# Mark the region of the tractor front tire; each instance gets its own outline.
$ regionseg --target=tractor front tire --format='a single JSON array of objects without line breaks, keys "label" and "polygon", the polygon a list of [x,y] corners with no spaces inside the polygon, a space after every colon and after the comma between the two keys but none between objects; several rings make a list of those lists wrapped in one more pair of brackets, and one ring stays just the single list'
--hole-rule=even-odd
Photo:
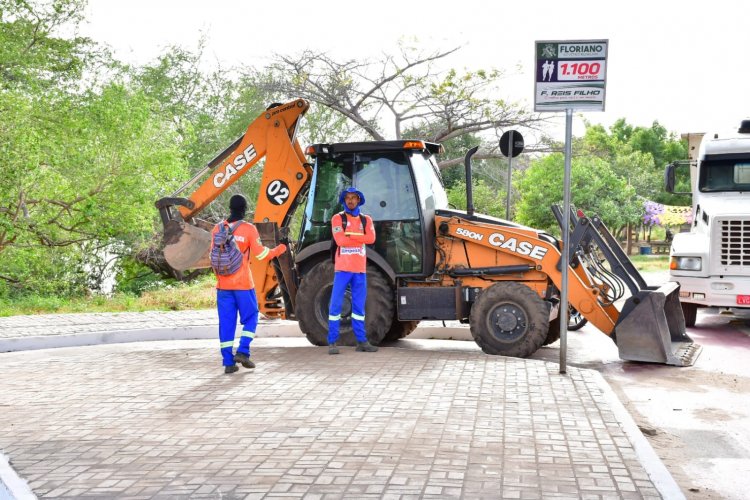
[{"label": "tractor front tire", "polygon": [[520,283],[512,282],[499,282],[482,291],[473,305],[470,315],[470,329],[475,342],[488,354],[524,358],[529,356],[538,350],[546,340],[550,323],[548,309],[543,299],[530,288]]},{"label": "tractor front tire", "polygon": [[[328,344],[328,322],[330,298],[333,286],[334,266],[330,260],[324,260],[314,266],[302,279],[298,290],[296,302],[296,314],[301,330],[313,345],[324,346]],[[390,327],[394,309],[394,294],[386,279],[378,269],[368,265],[367,272],[367,296],[365,310],[365,327],[369,342],[374,345],[380,344]],[[351,295],[347,289],[342,305],[339,345],[354,346],[356,342],[351,324]]]}]

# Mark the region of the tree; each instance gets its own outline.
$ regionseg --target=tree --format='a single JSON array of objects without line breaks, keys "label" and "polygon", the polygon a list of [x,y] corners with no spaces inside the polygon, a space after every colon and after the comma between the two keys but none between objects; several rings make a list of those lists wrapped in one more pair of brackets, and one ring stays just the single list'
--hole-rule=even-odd
[{"label": "tree", "polygon": [[153,202],[161,190],[185,177],[180,150],[169,125],[154,110],[154,102],[147,96],[114,79],[103,85],[93,75],[104,63],[112,76],[116,75],[117,65],[88,40],[63,34],[74,33],[81,18],[82,2],[71,0],[32,3],[19,1],[2,1],[2,36],[12,43],[4,44],[0,80],[0,230],[0,294],[11,290],[47,293],[79,293],[92,285],[94,270],[110,259],[112,253],[127,253],[153,230],[154,214]]},{"label": "tree", "polygon": [[[472,194],[474,209],[479,213],[505,218],[505,193],[490,186],[482,179],[477,179],[472,182]],[[453,188],[448,190],[448,200],[451,205],[463,210],[467,210],[466,187],[466,183],[458,184]]]},{"label": "tree", "polygon": [[[510,126],[538,130],[546,121],[539,115],[528,112],[521,105],[492,97],[499,94],[502,73],[498,71],[469,71],[461,73],[455,70],[440,72],[434,69],[434,63],[457,52],[459,48],[426,53],[402,45],[397,55],[384,55],[382,59],[375,61],[352,60],[338,61],[325,54],[305,51],[295,56],[277,55],[274,63],[262,73],[255,73],[254,77],[259,87],[267,91],[280,93],[288,98],[302,97],[333,110],[360,127],[363,135],[351,139],[385,140],[388,136],[398,139],[410,137],[445,143],[470,135],[476,138],[489,131],[492,139],[475,158],[477,160],[500,157],[497,141],[499,130]],[[440,161],[441,169],[456,165],[463,161],[464,151],[449,150],[451,154]]]},{"label": "tree", "polygon": [[[643,211],[642,202],[637,197],[634,188],[616,175],[605,161],[592,157],[577,157],[572,160],[571,169],[571,203],[588,215],[598,214],[610,228],[620,228],[629,223],[637,223]],[[559,226],[550,208],[555,203],[562,205],[563,191],[564,155],[556,153],[534,161],[531,165],[516,182],[516,187],[521,196],[516,206],[515,220],[528,226],[560,234]]]},{"label": "tree", "polygon": [[[151,113],[151,102],[143,96],[129,91],[120,85],[113,84],[96,94],[60,97],[51,102],[37,96],[33,101],[1,95],[0,99],[13,126],[0,129],[3,142],[14,146],[0,151],[0,174],[2,185],[0,197],[0,254],[13,245],[19,258],[24,253],[54,253],[65,247],[71,267],[79,266],[88,258],[116,242],[128,242],[120,248],[130,248],[153,231],[154,210],[153,203],[163,186],[174,182],[183,170],[178,145],[159,118]],[[54,282],[54,270],[50,269],[45,274]]]},{"label": "tree", "polygon": [[622,118],[614,123],[607,132],[603,126],[587,124],[585,135],[574,143],[574,152],[578,155],[593,155],[609,162],[615,174],[634,186],[638,194],[648,199],[660,202],[670,201],[674,202],[674,198],[663,190],[663,174],[666,164],[672,161],[685,158],[687,153],[686,144],[667,132],[665,128],[656,121],[648,128],[631,126]]},{"label": "tree", "polygon": [[33,93],[48,90],[77,87],[86,66],[95,62],[101,57],[106,57],[106,53],[97,50],[90,39],[77,36],[60,36],[61,31],[72,27],[74,33],[78,24],[82,19],[86,0],[50,0],[33,2],[25,0],[0,0],[0,90],[20,90]]}]

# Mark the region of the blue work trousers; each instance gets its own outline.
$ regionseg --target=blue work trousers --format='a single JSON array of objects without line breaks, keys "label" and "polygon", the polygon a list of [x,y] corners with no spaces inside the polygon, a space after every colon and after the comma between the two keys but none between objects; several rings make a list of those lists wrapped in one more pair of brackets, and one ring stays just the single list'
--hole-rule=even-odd
[{"label": "blue work trousers", "polygon": [[351,323],[357,342],[367,342],[365,327],[365,309],[367,286],[366,273],[355,273],[343,271],[335,271],[329,309],[329,320],[328,341],[329,345],[333,344],[338,341],[339,337],[342,304],[347,286],[351,288],[351,300],[352,306]]},{"label": "blue work trousers", "polygon": [[257,301],[254,290],[225,290],[217,289],[217,306],[219,322],[219,330],[220,348],[224,366],[234,365],[234,356],[232,351],[234,343],[238,315],[243,328],[237,352],[250,356],[250,344],[255,336],[259,317]]}]

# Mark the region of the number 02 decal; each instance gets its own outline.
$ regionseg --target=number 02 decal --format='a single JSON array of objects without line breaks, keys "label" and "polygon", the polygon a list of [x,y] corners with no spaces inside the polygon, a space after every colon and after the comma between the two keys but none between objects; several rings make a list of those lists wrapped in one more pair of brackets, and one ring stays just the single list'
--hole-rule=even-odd
[{"label": "number 02 decal", "polygon": [[289,196],[290,192],[288,187],[285,182],[278,180],[274,180],[269,183],[266,192],[267,198],[270,203],[277,205],[281,205],[285,203]]}]

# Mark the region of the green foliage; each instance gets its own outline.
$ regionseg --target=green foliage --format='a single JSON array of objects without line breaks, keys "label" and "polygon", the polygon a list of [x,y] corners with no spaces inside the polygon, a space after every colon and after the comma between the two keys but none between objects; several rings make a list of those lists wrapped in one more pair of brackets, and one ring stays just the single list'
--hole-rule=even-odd
[{"label": "green foliage", "polygon": [[102,54],[95,51],[92,40],[81,37],[68,37],[59,35],[66,26],[78,24],[82,19],[85,0],[41,0],[33,2],[24,0],[0,0],[0,90],[23,90],[31,93],[77,86],[86,66]]},{"label": "green foliage", "polygon": [[[463,158],[470,149],[481,144],[481,139],[473,134],[464,134],[445,141],[442,144],[446,153],[440,156],[446,158]],[[449,189],[460,184],[465,184],[465,167],[463,162],[454,166],[442,169],[441,173],[445,187]],[[476,169],[477,162],[473,162],[473,168]],[[409,137],[420,137],[418,134],[414,134]]]},{"label": "green foliage", "polygon": [[[606,161],[592,157],[573,158],[571,166],[571,203],[588,215],[598,214],[610,228],[618,228],[628,223],[637,223],[642,213],[642,203],[636,196],[635,189],[624,180],[616,176]],[[556,153],[532,162],[531,166],[516,182],[516,187],[521,196],[516,206],[515,220],[523,224],[557,234],[561,233],[550,207],[554,204],[563,204],[563,194],[564,155]]]},{"label": "green foliage", "polygon": [[154,229],[153,202],[163,187],[185,176],[176,142],[157,115],[152,115],[150,101],[140,94],[131,92],[121,85],[113,84],[98,92],[90,91],[80,95],[58,95],[54,100],[40,96],[33,100],[11,93],[0,94],[0,104],[9,103],[7,115],[14,126],[0,127],[0,136],[10,147],[0,150],[0,176],[3,190],[0,194],[0,223],[5,231],[0,237],[0,252],[12,246],[54,253],[63,247],[77,247],[82,250],[85,243],[98,242],[100,246],[119,241],[137,242],[147,238]]},{"label": "green foliage", "polygon": [[129,293],[119,292],[110,296],[82,294],[75,296],[28,294],[10,299],[0,294],[0,316],[27,314],[98,312],[138,312],[156,310],[183,310],[215,308],[215,278],[211,277],[198,280],[192,283],[167,285],[151,291],[146,291],[139,296]]},{"label": "green foliage", "polygon": [[53,29],[70,33],[80,19],[83,2],[61,0],[52,3],[2,2],[3,37],[10,34],[20,38],[4,48],[7,56],[1,73],[0,109],[4,110],[0,128],[0,277],[6,284],[5,293],[18,296],[27,293],[58,294],[78,294],[86,290],[113,252],[130,253],[154,231],[155,213],[153,202],[164,188],[184,181],[186,175],[181,151],[173,129],[161,114],[154,113],[155,101],[137,89],[118,82],[114,61],[108,64],[112,77],[109,83],[101,84],[86,76],[104,60],[90,57],[94,50],[86,40],[56,36]]},{"label": "green foliage", "polygon": [[[484,179],[472,179],[472,195],[474,207],[476,212],[501,218],[505,218],[506,206],[506,199],[504,190],[500,191],[488,185]],[[449,204],[465,211],[467,207],[466,190],[466,183],[456,183],[453,187],[447,190]]]},{"label": "green foliage", "polygon": [[151,269],[140,263],[130,256],[125,256],[120,259],[116,279],[116,285],[114,291],[117,293],[130,294],[138,296],[147,291],[152,290],[157,290],[166,286],[175,284],[175,280],[171,279],[167,279],[153,273]]},{"label": "green foliage", "polygon": [[574,142],[574,154],[578,156],[583,155],[592,155],[609,162],[615,174],[626,181],[635,188],[638,195],[650,200],[661,203],[674,204],[678,201],[689,203],[690,200],[677,200],[663,190],[663,176],[666,165],[673,161],[685,158],[687,154],[687,144],[668,132],[664,127],[655,121],[650,128],[630,126],[624,119],[618,119],[607,132],[602,125],[586,124],[585,136]]}]

